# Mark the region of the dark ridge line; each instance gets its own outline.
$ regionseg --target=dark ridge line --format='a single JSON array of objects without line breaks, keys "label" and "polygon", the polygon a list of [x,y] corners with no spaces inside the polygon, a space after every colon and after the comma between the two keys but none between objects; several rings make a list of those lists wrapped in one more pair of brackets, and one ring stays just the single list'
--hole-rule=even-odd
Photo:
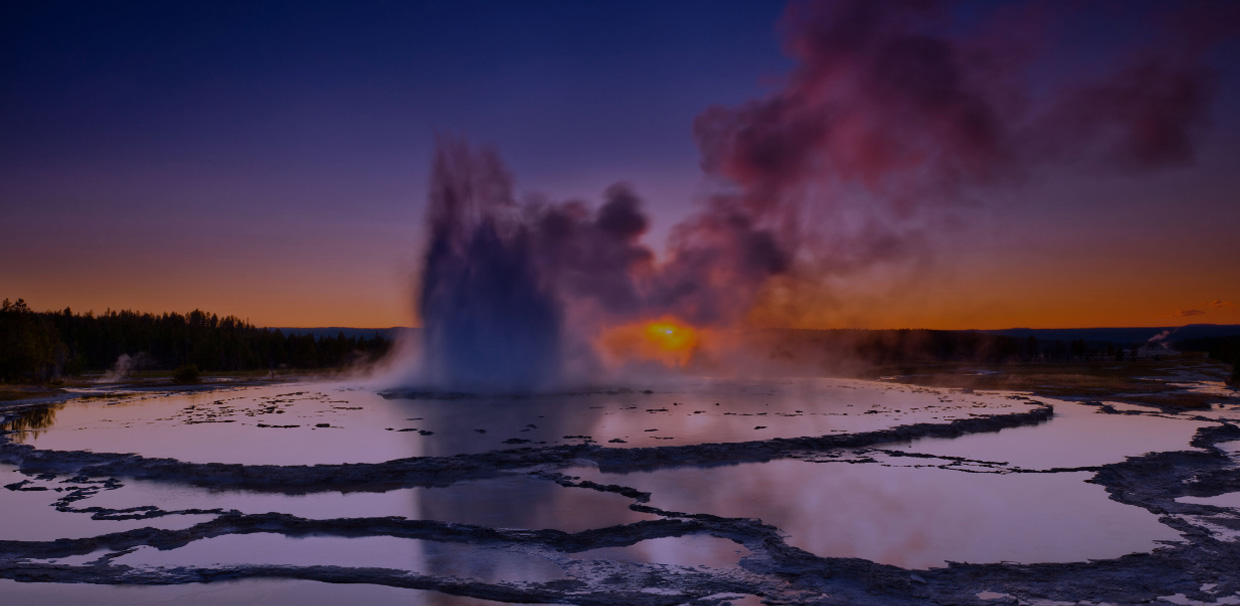
[{"label": "dark ridge line", "polygon": [[612,472],[643,471],[662,468],[687,466],[708,467],[754,462],[763,462],[809,451],[819,451],[862,448],[887,443],[909,442],[920,438],[953,438],[972,433],[996,432],[1003,429],[1044,423],[1053,417],[1053,405],[1037,402],[1037,408],[1030,411],[957,419],[944,423],[920,423],[867,432],[810,437],[780,438],[743,442],[619,449],[596,447],[598,451],[588,458],[597,463],[602,471]]},{"label": "dark ridge line", "polygon": [[[1011,466],[1007,461],[989,461],[949,455],[939,455],[891,449],[876,448],[857,450],[859,454],[867,455],[864,459],[855,460],[843,459],[805,459],[809,463],[824,464],[840,463],[845,464],[874,464],[886,467],[895,466],[867,457],[869,452],[883,453],[894,458],[906,458],[949,461],[942,465],[914,465],[913,468],[934,468],[965,473],[990,474],[1004,475],[1009,474],[1046,474],[1096,472],[1102,469],[1103,465],[1094,465],[1070,467],[1051,467],[1040,469],[1034,469]],[[953,465],[968,465],[985,468],[984,470],[967,469]]]},{"label": "dark ridge line", "polygon": [[[574,553],[606,547],[625,547],[644,540],[707,533],[715,529],[710,524],[729,519],[695,514],[679,514],[683,519],[669,517],[570,533],[555,529],[504,529],[429,520],[414,520],[398,517],[309,519],[282,513],[246,514],[233,510],[208,521],[181,529],[160,529],[147,527],[89,537],[46,541],[0,540],[0,559],[30,558],[47,559],[89,554],[103,550],[115,553],[141,546],[150,546],[162,551],[183,547],[194,541],[235,534],[273,533],[293,538],[320,536],[351,538],[385,536],[389,537],[496,546],[521,546],[536,545],[566,553]],[[776,532],[776,528],[757,523],[747,530],[754,536]],[[734,531],[727,538],[738,535]]]},{"label": "dark ridge line", "polygon": [[0,434],[0,462],[13,464],[26,474],[48,473],[95,477],[123,477],[140,480],[171,481],[207,487],[240,488],[262,492],[381,491],[414,486],[444,486],[460,480],[491,477],[516,470],[540,466],[566,467],[584,461],[594,461],[602,471],[624,472],[688,466],[707,467],[773,460],[808,451],[856,448],[923,438],[948,438],[1046,422],[1053,416],[1053,406],[1035,401],[1038,407],[1030,411],[957,419],[944,423],[920,423],[861,433],[738,442],[622,449],[586,444],[513,449],[440,457],[414,457],[383,462],[281,466],[185,462],[169,458],[149,458],[134,454],[41,450],[25,444],[15,444]]},{"label": "dark ridge line", "polygon": [[599,492],[617,494],[632,499],[637,503],[648,503],[651,497],[651,493],[638,490],[634,488],[612,484],[606,485],[587,480],[582,480],[555,472],[539,472],[531,475],[552,481],[564,487],[572,487],[589,489]]}]

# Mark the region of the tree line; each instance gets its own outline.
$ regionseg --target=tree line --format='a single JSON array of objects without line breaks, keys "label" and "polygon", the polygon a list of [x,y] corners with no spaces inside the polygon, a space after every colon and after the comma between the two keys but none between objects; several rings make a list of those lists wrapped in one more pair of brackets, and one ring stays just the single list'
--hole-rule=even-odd
[{"label": "tree line", "polygon": [[975,363],[1120,361],[1132,358],[1137,345],[1126,346],[1118,343],[1088,341],[1084,339],[1052,340],[991,334],[981,332],[917,329],[870,330],[857,329],[802,330],[796,329],[771,329],[752,336],[769,347],[773,358],[791,360],[812,360],[816,358],[831,360],[850,360],[879,365],[909,363],[964,362]]},{"label": "tree line", "polygon": [[[1147,343],[1121,343],[1080,339],[1039,339],[1035,336],[1019,337],[978,332],[912,329],[875,330],[839,329],[820,330],[770,329],[751,335],[755,343],[766,348],[774,360],[805,362],[825,367],[841,362],[858,362],[875,365],[960,362],[986,364],[1027,363],[1082,363],[1131,361],[1141,357],[1159,357],[1162,350]],[[1177,351],[1206,353],[1211,358],[1232,365],[1231,383],[1240,385],[1240,335],[1176,340],[1167,355]]]},{"label": "tree line", "polygon": [[1231,384],[1240,385],[1240,336],[1222,336],[1180,340],[1175,342],[1176,348],[1188,351],[1198,351],[1205,352],[1212,358],[1232,365],[1233,369],[1230,379]]},{"label": "tree line", "polygon": [[281,368],[316,369],[340,367],[374,360],[388,352],[393,343],[377,331],[370,337],[296,335],[257,327],[234,316],[221,317],[197,309],[186,314],[174,313],[157,314],[123,311],[77,314],[67,308],[62,311],[35,312],[20,298],[14,303],[6,299],[0,304],[0,382],[40,382],[59,377],[106,371],[123,362],[134,370],[173,370],[190,364],[206,372],[250,371]]}]

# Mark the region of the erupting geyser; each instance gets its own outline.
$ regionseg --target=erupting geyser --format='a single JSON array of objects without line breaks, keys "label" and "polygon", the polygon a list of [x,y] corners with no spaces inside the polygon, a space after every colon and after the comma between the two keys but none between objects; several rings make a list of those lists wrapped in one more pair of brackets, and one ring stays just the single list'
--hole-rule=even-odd
[{"label": "erupting geyser", "polygon": [[[511,177],[491,150],[474,151],[460,141],[440,140],[435,157],[428,211],[429,239],[422,279],[419,310],[425,326],[421,383],[432,390],[526,392],[596,381],[600,371],[620,358],[658,361],[670,367],[685,367],[699,345],[694,326],[733,324],[748,309],[768,278],[788,269],[787,256],[773,231],[740,204],[716,199],[707,211],[677,227],[670,255],[661,264],[640,240],[649,225],[638,198],[623,184],[608,188],[605,202],[595,211],[580,202],[521,204],[514,201]],[[615,355],[603,356],[595,349],[602,345]]]},{"label": "erupting geyser", "polygon": [[437,149],[428,217],[431,233],[422,282],[420,309],[424,322],[425,379],[439,388],[478,390],[529,390],[548,386],[560,377],[561,308],[533,260],[529,230],[516,219],[517,206],[512,198],[511,181],[493,153],[475,154],[462,144],[445,143]]}]

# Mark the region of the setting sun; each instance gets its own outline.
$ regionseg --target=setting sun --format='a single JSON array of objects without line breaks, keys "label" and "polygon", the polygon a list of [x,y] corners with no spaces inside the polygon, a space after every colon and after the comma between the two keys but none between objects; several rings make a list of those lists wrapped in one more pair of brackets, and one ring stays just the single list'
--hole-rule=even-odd
[{"label": "setting sun", "polygon": [[663,317],[655,320],[630,324],[609,328],[602,335],[599,342],[602,350],[607,353],[614,363],[622,363],[632,361],[653,360],[670,367],[684,367],[689,363],[700,346],[702,337],[699,330],[671,317]]},{"label": "setting sun", "polygon": [[665,351],[673,352],[690,350],[697,344],[696,332],[691,327],[681,326],[665,321],[659,321],[648,324],[646,328],[646,337]]}]

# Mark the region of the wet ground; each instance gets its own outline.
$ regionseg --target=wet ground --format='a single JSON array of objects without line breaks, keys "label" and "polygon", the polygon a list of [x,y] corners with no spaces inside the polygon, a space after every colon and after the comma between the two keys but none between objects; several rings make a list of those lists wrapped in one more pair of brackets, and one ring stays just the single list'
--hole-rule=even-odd
[{"label": "wet ground", "polygon": [[1240,603],[1240,426],[1240,400],[1209,375],[1180,374],[1175,388],[1213,393],[1212,409],[1180,412],[1103,400],[1079,401],[852,380],[698,381],[521,398],[378,391],[359,384],[319,382],[188,392],[99,389],[67,402],[7,409],[0,449],[0,592],[23,603],[192,603],[663,604],[1015,604]]},{"label": "wet ground", "polygon": [[845,380],[786,379],[769,381],[683,381],[674,387],[632,388],[526,397],[478,397],[371,389],[350,383],[301,383],[183,393],[113,390],[84,392],[90,398],[50,409],[56,422],[12,436],[14,440],[45,450],[90,450],[98,452],[135,452],[147,457],[166,457],[188,462],[261,464],[374,463],[407,457],[446,456],[513,448],[600,443],[612,448],[626,448],[760,440],[871,431],[900,424],[954,420],[982,413],[1029,410],[1029,404],[999,396]]}]

